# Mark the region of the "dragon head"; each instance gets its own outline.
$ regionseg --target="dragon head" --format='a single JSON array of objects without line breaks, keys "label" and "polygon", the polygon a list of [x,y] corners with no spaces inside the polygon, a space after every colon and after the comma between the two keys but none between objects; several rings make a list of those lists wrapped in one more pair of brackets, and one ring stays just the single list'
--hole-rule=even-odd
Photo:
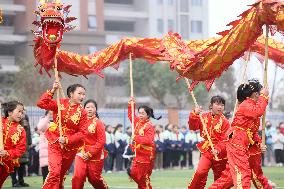
[{"label": "dragon head", "polygon": [[32,23],[38,27],[37,31],[33,31],[35,35],[41,37],[47,45],[54,45],[58,44],[62,40],[63,34],[63,33],[71,30],[75,28],[67,23],[71,22],[77,18],[73,17],[68,17],[68,14],[70,11],[71,4],[66,6],[60,2],[60,0],[51,1],[45,0],[41,0],[38,9],[35,13],[37,16],[37,20]]},{"label": "dragon head", "polygon": [[260,7],[264,10],[262,16],[263,14],[262,20],[267,24],[276,26],[276,30],[282,33],[284,32],[284,2],[281,0],[261,0],[257,3],[259,3]]}]

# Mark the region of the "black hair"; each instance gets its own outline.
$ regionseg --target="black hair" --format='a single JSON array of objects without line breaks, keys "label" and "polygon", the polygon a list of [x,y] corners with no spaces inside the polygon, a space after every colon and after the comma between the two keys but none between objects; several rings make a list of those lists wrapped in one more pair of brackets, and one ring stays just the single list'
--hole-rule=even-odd
[{"label": "black hair", "polygon": [[79,84],[73,84],[69,86],[68,85],[67,91],[67,95],[70,99],[71,95],[71,93],[74,93],[77,88],[81,88],[85,89],[85,87],[83,85]]},{"label": "black hair", "polygon": [[110,126],[111,128],[111,125],[107,125],[105,126],[105,130],[107,133],[107,130]]},{"label": "black hair", "polygon": [[6,103],[4,103],[2,104],[4,113],[4,117],[7,118],[9,116],[9,112],[13,112],[17,107],[19,105],[24,107],[23,103],[16,101],[10,101]]},{"label": "black hair", "polygon": [[123,125],[121,124],[117,124],[114,130],[114,135],[118,129],[119,128],[123,128]]},{"label": "black hair", "polygon": [[87,104],[92,103],[95,105],[96,111],[96,117],[99,118],[99,116],[97,112],[98,110],[97,104],[95,100],[91,99],[87,100],[84,104],[84,108],[85,108]]},{"label": "black hair", "polygon": [[138,110],[139,112],[140,109],[144,109],[145,113],[146,111],[147,116],[152,118],[158,120],[162,118],[162,116],[159,116],[157,119],[154,115],[153,109],[145,105],[143,105],[139,107]]},{"label": "black hair", "polygon": [[217,96],[212,96],[211,101],[210,99],[210,104],[213,105],[214,103],[223,104],[225,107],[225,102],[226,102],[224,98],[222,96],[216,95]]},{"label": "black hair", "polygon": [[182,128],[187,129],[187,126],[183,125]]},{"label": "black hair", "polygon": [[260,91],[263,87],[258,80],[254,79],[250,80],[249,79],[248,83],[241,84],[238,88],[237,91],[237,98],[239,103],[242,103],[245,99],[249,97],[255,92],[260,92]]},{"label": "black hair", "polygon": [[52,110],[46,110],[45,113],[45,117],[50,111]]}]

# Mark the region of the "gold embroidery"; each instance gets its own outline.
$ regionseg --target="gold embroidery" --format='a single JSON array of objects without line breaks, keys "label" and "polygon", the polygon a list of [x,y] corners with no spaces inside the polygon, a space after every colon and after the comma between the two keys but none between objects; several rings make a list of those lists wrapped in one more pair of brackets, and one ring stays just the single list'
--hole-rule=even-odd
[{"label": "gold embroidery", "polygon": [[98,118],[93,118],[93,123],[88,126],[88,131],[91,133],[95,133],[96,131],[96,120],[97,122]]},{"label": "gold embroidery", "polygon": [[209,147],[209,141],[207,139],[202,146],[202,149],[205,149]]},{"label": "gold embroidery", "polygon": [[77,112],[71,116],[71,119],[76,126],[78,123],[79,123],[81,115],[81,110],[79,106],[77,109]]},{"label": "gold embroidery", "polygon": [[96,123],[93,123],[88,126],[88,131],[91,133],[95,133],[96,131]]},{"label": "gold embroidery", "polygon": [[258,179],[256,173],[255,175],[254,171],[252,171],[253,179],[253,180],[255,183],[257,188],[259,189],[263,189],[264,188],[262,184]]},{"label": "gold embroidery", "polygon": [[50,122],[49,127],[49,129],[48,127],[49,131],[54,132],[57,128],[57,124],[53,122]]},{"label": "gold embroidery", "polygon": [[146,176],[146,189],[149,189],[150,187],[150,179],[148,173]]},{"label": "gold embroidery", "polygon": [[12,139],[13,144],[17,144],[18,140],[19,142],[20,137],[20,133],[18,132],[14,133],[11,137],[11,141]]},{"label": "gold embroidery", "polygon": [[204,119],[204,123],[207,124],[208,122],[208,118],[206,116]]},{"label": "gold embroidery", "polygon": [[250,144],[253,145],[255,143],[253,139],[253,131],[252,133],[251,129],[247,129],[247,134]]},{"label": "gold embroidery", "polygon": [[139,129],[139,134],[140,136],[144,136],[144,128],[140,128],[142,129]]},{"label": "gold embroidery", "polygon": [[242,186],[242,176],[241,171],[240,173],[237,166],[235,166],[235,169],[237,177],[237,189],[243,189]]},{"label": "gold embroidery", "polygon": [[221,118],[220,117],[219,121],[214,128],[214,130],[215,130],[219,133],[221,133],[221,127],[223,122]]},{"label": "gold embroidery", "polygon": [[65,110],[64,104],[61,104],[61,102],[59,107],[61,111],[64,110]]}]

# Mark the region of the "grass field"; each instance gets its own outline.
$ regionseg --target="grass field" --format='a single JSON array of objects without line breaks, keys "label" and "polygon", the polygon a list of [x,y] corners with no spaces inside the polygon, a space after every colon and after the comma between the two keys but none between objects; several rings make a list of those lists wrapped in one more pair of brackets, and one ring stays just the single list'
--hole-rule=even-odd
[{"label": "grass field", "polygon": [[[193,175],[193,170],[167,170],[163,171],[154,171],[151,177],[151,181],[153,188],[162,189],[182,189],[186,188],[191,176]],[[134,182],[130,182],[126,173],[124,172],[122,173],[112,173],[103,175],[106,181],[111,189],[119,189],[138,188]],[[264,168],[265,175],[271,180],[277,184],[277,188],[284,188],[284,168]],[[41,185],[42,177],[25,177],[25,181],[32,186],[28,189],[39,189]],[[68,176],[65,182],[65,188],[71,188],[71,176]],[[11,188],[11,180],[9,177],[4,184],[4,188]],[[211,172],[209,178],[207,182],[208,187],[213,181]],[[89,183],[85,183],[85,188],[92,188]]]}]

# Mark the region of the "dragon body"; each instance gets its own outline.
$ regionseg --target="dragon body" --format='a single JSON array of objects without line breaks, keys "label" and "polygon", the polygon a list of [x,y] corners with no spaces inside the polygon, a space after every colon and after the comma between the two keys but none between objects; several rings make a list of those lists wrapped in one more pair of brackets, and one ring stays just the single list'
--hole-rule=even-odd
[{"label": "dragon body", "polygon": [[[116,67],[121,61],[128,59],[130,52],[136,58],[142,58],[151,63],[158,61],[166,61],[170,63],[171,68],[176,70],[181,76],[198,81],[210,80],[220,76],[222,72],[228,68],[233,62],[244,54],[244,52],[249,50],[264,55],[264,38],[262,35],[262,26],[266,24],[272,25],[276,25],[278,30],[283,31],[284,27],[283,3],[276,1],[261,1],[255,4],[248,10],[242,14],[240,19],[231,23],[232,29],[221,33],[222,37],[218,38],[211,38],[202,40],[182,41],[178,34],[170,33],[161,38],[128,38],[122,39],[116,43],[104,49],[88,55],[82,55],[72,52],[60,50],[60,43],[65,32],[71,31],[74,27],[69,23],[77,18],[67,16],[70,11],[70,5],[63,5],[60,1],[52,2],[41,1],[37,12],[37,19],[34,23],[37,27],[35,33],[34,55],[37,65],[41,66],[40,72],[43,68],[47,73],[53,68],[55,58],[58,63],[57,71],[73,75],[87,75],[93,73],[101,74],[101,70],[107,67]],[[284,63],[284,45],[270,38],[269,43],[269,57],[274,60],[282,67]]]}]

